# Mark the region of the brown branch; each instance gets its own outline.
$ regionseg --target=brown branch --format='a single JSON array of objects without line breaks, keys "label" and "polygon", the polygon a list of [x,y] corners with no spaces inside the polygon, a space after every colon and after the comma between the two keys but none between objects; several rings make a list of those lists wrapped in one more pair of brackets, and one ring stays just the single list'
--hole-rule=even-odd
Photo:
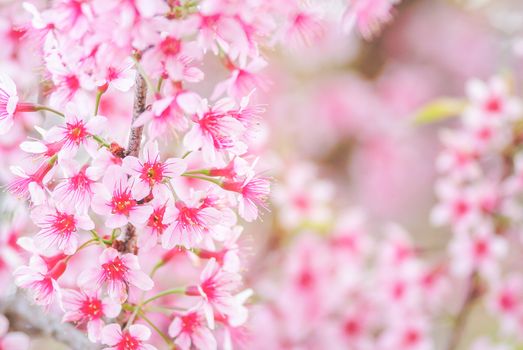
[{"label": "brown branch", "polygon": [[25,327],[19,330],[27,332],[34,332],[51,337],[74,350],[92,350],[101,349],[98,345],[90,342],[84,333],[68,323],[62,323],[60,317],[46,313],[41,307],[32,304],[22,292],[19,290],[10,294],[5,298],[0,300],[0,310],[15,324],[21,323]]},{"label": "brown branch", "polygon": [[446,350],[454,350],[458,349],[459,344],[466,326],[468,318],[471,312],[476,301],[480,298],[483,293],[483,291],[476,273],[474,273],[469,280],[469,284],[466,296],[464,301],[456,317],[455,321],[454,326],[450,335],[448,344]]},{"label": "brown branch", "polygon": [[[138,156],[139,151],[142,138],[143,126],[134,127],[133,125],[137,118],[144,112],[146,107],[147,87],[146,81],[141,74],[137,72],[136,76],[135,91],[133,110],[133,114],[128,144],[125,154],[127,156]],[[130,223],[126,226],[123,239],[115,242],[114,247],[119,251],[125,253],[136,253],[137,242],[136,233],[136,228]]]},{"label": "brown branch", "polygon": [[145,110],[146,106],[147,86],[145,80],[141,74],[137,73],[136,75],[135,90],[134,102],[133,109],[133,114],[130,133],[126,155],[137,156],[139,151],[142,137],[143,126],[135,127],[132,126],[136,120]]}]

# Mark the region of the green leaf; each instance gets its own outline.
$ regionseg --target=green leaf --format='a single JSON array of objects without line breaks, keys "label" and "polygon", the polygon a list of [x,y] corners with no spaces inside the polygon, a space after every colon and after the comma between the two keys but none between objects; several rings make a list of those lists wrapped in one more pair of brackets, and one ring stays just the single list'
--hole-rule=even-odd
[{"label": "green leaf", "polygon": [[461,99],[449,98],[441,98],[436,100],[435,100],[424,106],[416,113],[414,118],[414,122],[418,124],[425,124],[432,123],[448,119],[449,118],[459,116],[463,111],[466,106],[466,101]]}]

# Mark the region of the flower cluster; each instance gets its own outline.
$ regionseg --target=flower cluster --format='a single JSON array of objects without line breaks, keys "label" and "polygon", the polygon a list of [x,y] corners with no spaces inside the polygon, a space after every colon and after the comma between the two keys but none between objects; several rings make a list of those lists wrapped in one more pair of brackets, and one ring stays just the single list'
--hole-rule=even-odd
[{"label": "flower cluster", "polygon": [[[437,166],[441,175],[436,185],[436,192],[439,202],[432,212],[432,221],[436,224],[450,226],[453,235],[448,246],[450,257],[450,271],[455,277],[468,281],[469,291],[465,298],[465,305],[483,296],[489,312],[499,320],[501,328],[506,334],[517,336],[521,334],[521,320],[523,316],[521,305],[521,274],[513,266],[509,258],[510,247],[520,245],[522,179],[521,175],[523,154],[521,150],[522,142],[523,102],[514,96],[510,82],[501,77],[494,77],[488,81],[471,80],[467,85],[468,100],[464,105],[458,127],[442,131],[443,149],[437,160]],[[486,341],[478,340],[477,348],[485,348]]]},{"label": "flower cluster", "polygon": [[[32,235],[17,240],[31,259],[14,271],[16,285],[28,291],[37,303],[51,312],[62,312],[64,322],[71,322],[86,332],[90,341],[105,344],[107,348],[152,349],[163,339],[169,347],[214,349],[220,341],[231,345],[232,334],[247,321],[246,302],[252,292],[243,288],[239,220],[255,221],[266,207],[270,179],[256,171],[257,160],[250,147],[257,137],[263,106],[254,103],[254,90],[266,88],[268,81],[258,73],[266,65],[259,48],[290,36],[309,38],[317,28],[299,1],[283,7],[271,2],[262,5],[240,1],[133,1],[109,0],[75,1],[63,0],[46,7],[38,2],[22,4],[26,14],[21,37],[32,45],[41,58],[42,84],[38,87],[39,103],[33,103],[20,97],[29,95],[7,75],[0,75],[0,129],[3,134],[30,137],[19,144],[27,160],[10,168],[13,175],[5,188],[13,195],[27,202],[27,209],[19,209],[30,217]],[[213,58],[228,76],[221,82],[208,82],[205,78]],[[19,250],[15,242],[21,230],[8,237],[7,249]],[[19,130],[31,114],[41,118]],[[123,101],[128,101],[124,112],[117,111]],[[283,35],[281,23],[291,23]],[[169,278],[161,271],[177,271]],[[200,91],[210,90],[208,98]],[[151,328],[158,334],[151,338]]]},{"label": "flower cluster", "polygon": [[[36,304],[76,326],[90,341],[111,349],[156,349],[164,342],[168,348],[228,349],[244,343],[250,292],[244,285],[242,273],[246,266],[241,221],[254,222],[267,210],[271,180],[258,170],[258,158],[252,147],[258,141],[261,120],[265,107],[257,103],[257,92],[272,86],[262,71],[267,65],[264,48],[276,45],[292,47],[315,44],[324,39],[327,24],[341,19],[346,30],[356,26],[363,37],[370,38],[392,15],[394,0],[337,2],[321,7],[306,1],[175,0],[59,0],[52,2],[35,0],[5,4],[0,11],[10,14],[0,19],[2,71],[0,77],[0,152],[4,168],[0,174],[11,197],[2,212],[15,214],[7,227],[0,227],[0,278],[8,278],[12,269],[15,284],[29,293]],[[307,192],[300,190],[314,179],[304,169],[296,171],[296,186],[279,192],[277,203],[294,203],[281,217],[286,228],[296,227],[305,219],[315,223],[332,219],[326,203],[334,196],[330,184],[319,183]],[[308,304],[309,272],[296,272],[289,261],[290,284],[300,274],[298,286],[289,286],[283,296],[302,295],[295,302]],[[337,253],[338,237],[333,237],[318,258],[328,266],[346,263],[344,254]],[[0,343],[7,348],[11,338],[19,339],[17,346],[24,349],[27,340],[8,332],[3,322]],[[333,303],[304,316],[333,315],[337,306]],[[354,256],[354,269],[363,268],[373,254]],[[310,241],[291,253],[308,261]],[[338,293],[351,295],[356,289],[342,280]],[[368,332],[393,325],[393,320],[374,322]],[[326,281],[346,277],[344,273],[329,271]],[[383,300],[361,300],[378,308],[385,306]],[[383,271],[373,272],[378,280],[386,274],[384,260]],[[378,340],[394,347],[397,340]],[[415,263],[417,276],[424,270]],[[331,6],[334,14],[323,10]],[[13,197],[24,204],[14,204]],[[415,312],[423,320],[423,312]]]},{"label": "flower cluster", "polygon": [[[266,261],[260,261],[262,271],[257,273],[265,277],[256,282],[256,289],[265,302],[253,308],[252,320],[250,325],[255,332],[248,348],[257,349],[303,348],[410,350],[426,350],[435,349],[433,337],[434,321],[439,314],[450,291],[449,276],[445,263],[426,261],[424,249],[416,245],[412,237],[398,225],[390,224],[375,233],[371,228],[370,221],[362,211],[353,209],[335,210],[332,206],[314,198],[327,198],[336,186],[327,180],[309,179],[295,183],[281,183],[274,193],[281,215],[289,211],[293,226],[286,220],[281,222],[284,235],[295,234],[287,241],[279,240],[280,249],[274,249]],[[297,169],[310,169],[311,165],[298,163],[290,173]],[[272,263],[281,266],[278,274],[274,276]],[[299,213],[308,210],[312,216],[300,217]],[[329,210],[330,215],[313,215]],[[303,193],[300,198],[295,193]]]}]

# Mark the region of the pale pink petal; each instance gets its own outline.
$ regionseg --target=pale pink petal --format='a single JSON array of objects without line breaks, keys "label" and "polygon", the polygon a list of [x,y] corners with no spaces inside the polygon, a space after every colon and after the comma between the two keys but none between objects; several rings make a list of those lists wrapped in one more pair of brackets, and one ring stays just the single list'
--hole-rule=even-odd
[{"label": "pale pink petal", "polygon": [[150,290],[154,287],[154,283],[152,279],[146,274],[142,271],[136,270],[132,271],[129,271],[128,276],[130,283],[134,285],[140,289],[145,291]]},{"label": "pale pink petal", "polygon": [[177,317],[173,319],[173,320],[170,324],[168,330],[168,332],[169,336],[173,337],[173,338],[178,336],[180,333],[182,329],[182,322],[181,318]]},{"label": "pale pink petal", "polygon": [[151,332],[149,328],[143,325],[138,324],[134,324],[129,327],[129,333],[134,337],[142,341],[146,341],[150,338],[151,334]]},{"label": "pale pink petal", "polygon": [[101,335],[101,340],[103,344],[110,345],[116,345],[121,340],[122,336],[121,326],[117,324],[110,324],[105,326],[102,330]]},{"label": "pale pink petal", "polygon": [[112,215],[107,218],[105,222],[105,225],[109,228],[119,228],[125,225],[129,222],[128,218],[124,215],[118,214],[114,215]]},{"label": "pale pink petal", "polygon": [[117,317],[121,311],[121,304],[118,303],[108,298],[104,299],[103,298],[102,304],[103,302],[103,312],[106,317],[111,318]]},{"label": "pale pink petal", "polygon": [[136,226],[140,226],[147,222],[148,218],[149,218],[153,211],[153,207],[146,205],[141,205],[143,206],[138,206],[134,208],[133,209],[130,213],[129,217],[129,221],[134,225]]},{"label": "pale pink petal", "polygon": [[98,320],[93,320],[88,322],[87,325],[87,331],[89,340],[94,343],[99,342],[101,337],[103,326],[104,328],[104,322],[100,319],[96,319]]},{"label": "pale pink petal", "polygon": [[217,350],[217,343],[212,333],[208,328],[200,327],[194,332],[192,336],[193,342],[196,347],[201,350]]}]

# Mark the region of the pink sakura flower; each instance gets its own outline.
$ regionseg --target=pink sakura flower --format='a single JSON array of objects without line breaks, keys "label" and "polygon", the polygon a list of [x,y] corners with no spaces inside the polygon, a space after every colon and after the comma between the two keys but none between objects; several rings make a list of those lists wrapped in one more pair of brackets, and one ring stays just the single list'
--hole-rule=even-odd
[{"label": "pink sakura flower", "polygon": [[325,34],[325,28],[319,17],[312,11],[298,11],[289,15],[282,38],[282,43],[296,49],[307,46],[311,46],[319,42]]},{"label": "pink sakura flower", "polygon": [[452,181],[442,180],[436,184],[436,193],[439,199],[439,203],[434,207],[431,213],[431,220],[434,225],[441,225],[450,224],[457,231],[462,231],[471,226],[480,219],[474,192],[474,188],[464,188]]},{"label": "pink sakura flower", "polygon": [[464,179],[470,179],[477,178],[480,174],[480,168],[477,161],[478,161],[480,154],[476,143],[473,139],[473,135],[468,134],[458,131],[445,130],[441,135],[441,140],[445,147],[444,151],[439,155],[436,161],[436,165],[439,172],[448,174],[457,180]]},{"label": "pink sakura flower", "polygon": [[493,289],[488,296],[488,304],[489,308],[498,318],[500,322],[502,330],[508,334],[517,334],[521,332],[523,313],[523,281],[520,276],[513,274],[502,280],[497,281],[493,285]]},{"label": "pink sakura flower", "polygon": [[160,42],[155,46],[144,54],[142,61],[145,69],[155,76],[164,76],[169,78],[174,81],[180,81],[197,82],[203,80],[203,72],[192,64],[193,60],[201,58],[202,52],[196,42],[191,42],[179,39],[187,34],[195,31],[195,26],[186,21],[180,21],[180,23],[173,23],[174,28],[168,33],[163,33]]},{"label": "pink sakura flower", "polygon": [[138,246],[143,250],[147,250],[157,245],[159,237],[163,237],[164,233],[173,231],[174,227],[171,223],[173,223],[175,217],[173,204],[165,194],[160,194],[154,197],[150,204],[153,208],[153,212],[149,217],[145,225],[141,229],[141,233],[138,238]]},{"label": "pink sakura flower", "polygon": [[93,15],[92,3],[90,1],[82,0],[61,0],[58,4],[49,11],[54,19],[57,26],[60,30],[68,32],[74,39],[80,39],[90,28],[89,22]]},{"label": "pink sakura flower", "polygon": [[209,48],[213,53],[218,54],[220,49],[227,53],[232,60],[238,57],[247,57],[249,53],[256,53],[257,50],[255,45],[250,38],[245,26],[241,23],[240,19],[227,16],[222,13],[218,10],[212,13],[207,13],[204,8],[203,11],[198,13],[200,22],[199,23],[198,37],[197,41],[206,52]]},{"label": "pink sakura flower", "polygon": [[351,0],[349,5],[343,16],[343,27],[345,32],[350,32],[355,25],[364,38],[369,39],[378,32],[382,24],[389,22],[392,18],[392,13],[393,5],[399,2],[401,0]]},{"label": "pink sakura flower", "polygon": [[251,222],[258,218],[259,213],[258,206],[267,209],[267,204],[266,204],[270,191],[270,182],[268,178],[258,177],[251,175],[246,178],[242,181],[234,182],[224,182],[222,186],[226,190],[239,193],[239,202],[238,207],[239,213],[246,221]]},{"label": "pink sakura flower", "polygon": [[121,51],[112,50],[109,45],[103,44],[96,50],[96,61],[98,68],[97,79],[96,84],[100,90],[104,90],[110,87],[114,87],[117,91],[126,92],[134,85],[136,71],[133,69],[135,65],[131,58],[120,55]]},{"label": "pink sakura flower", "polygon": [[42,204],[46,199],[46,185],[51,179],[53,175],[54,162],[49,161],[45,161],[32,173],[26,173],[22,168],[13,166],[10,169],[17,177],[7,185],[7,190],[14,195],[23,198],[30,198],[35,205]]},{"label": "pink sakura flower", "polygon": [[193,247],[197,244],[202,241],[204,233],[212,229],[212,227],[220,222],[221,214],[217,209],[200,204],[195,196],[189,203],[178,201],[175,203],[174,214],[174,220],[172,224],[173,227],[167,231],[162,235],[162,247],[165,249],[170,249],[177,245],[181,245],[188,248]]},{"label": "pink sakura flower", "polygon": [[241,62],[237,67],[228,57],[226,63],[227,67],[231,72],[231,76],[224,81],[217,84],[210,99],[214,100],[225,94],[230,97],[233,98],[237,101],[241,101],[241,99],[250,94],[254,90],[258,88],[263,90],[267,90],[269,86],[269,81],[265,78],[261,76],[259,72],[267,65],[267,62],[260,57],[257,57],[252,59],[249,63]]},{"label": "pink sakura flower", "polygon": [[132,190],[133,198],[142,199],[151,193],[156,197],[161,190],[168,191],[167,184],[172,178],[182,175],[186,169],[186,163],[183,159],[175,158],[169,158],[161,162],[157,142],[150,142],[144,148],[142,154],[143,161],[134,156],[128,156],[124,158],[122,167],[128,174],[134,178],[134,182]]},{"label": "pink sakura flower", "polygon": [[498,124],[504,121],[512,121],[521,117],[521,113],[523,110],[521,103],[518,99],[510,94],[509,87],[506,81],[499,77],[494,77],[487,83],[475,79],[467,82],[466,90],[471,103],[469,107],[465,110],[463,118],[466,124],[473,125],[481,122],[485,119]]},{"label": "pink sakura flower", "polygon": [[177,100],[178,96],[182,93],[162,98],[158,97],[152,104],[151,109],[144,112],[135,122],[134,126],[140,126],[148,123],[148,133],[152,140],[153,139],[163,136],[164,137],[169,137],[174,131],[185,131],[188,127],[188,121],[185,117],[182,110],[179,106]]},{"label": "pink sakura flower", "polygon": [[495,278],[499,272],[499,264],[501,259],[506,255],[508,248],[507,242],[504,238],[491,233],[492,230],[487,227],[482,227],[480,230],[471,234],[465,232],[455,235],[449,246],[449,250],[452,257],[451,270],[456,276],[468,276],[475,271],[479,272],[483,276],[487,278]]},{"label": "pink sakura flower", "polygon": [[240,260],[240,248],[238,241],[243,230],[242,226],[236,226],[232,229],[228,229],[231,231],[229,237],[226,238],[222,244],[222,249],[215,251],[204,249],[199,249],[198,256],[203,259],[208,259],[212,258],[216,259],[216,261],[222,268],[225,271],[233,273],[239,273],[241,265]]},{"label": "pink sakura flower", "polygon": [[304,221],[320,223],[329,221],[331,215],[330,204],[334,194],[334,187],[332,183],[318,178],[317,173],[318,169],[311,164],[307,163],[301,163],[290,166],[286,171],[285,178],[285,182],[277,186],[275,186],[272,197],[273,202],[279,207],[279,219],[284,226],[288,228],[296,227]]},{"label": "pink sakura flower", "polygon": [[428,322],[420,316],[414,316],[410,315],[385,331],[380,337],[378,341],[378,345],[379,349],[388,350],[395,350],[399,349],[404,350],[433,350],[434,346],[430,337],[430,326]]},{"label": "pink sakura flower", "polygon": [[245,131],[243,124],[233,117],[230,113],[234,106],[234,101],[227,99],[223,99],[217,102],[213,107],[209,107],[206,99],[201,99],[197,94],[184,94],[179,97],[178,102],[184,111],[192,116],[192,119],[195,123],[190,131],[186,135],[184,139],[184,145],[190,150],[197,150],[201,148],[204,160],[208,162],[214,162],[217,158],[217,154],[225,154],[229,153],[237,155],[243,154],[246,150],[247,146],[240,140],[242,135]]},{"label": "pink sakura flower", "polygon": [[103,318],[113,318],[118,316],[121,310],[121,305],[107,298],[103,299],[100,296],[100,291],[93,292],[87,291],[80,291],[68,289],[63,291],[62,298],[65,313],[61,322],[74,322],[78,324],[86,323],[89,340],[92,342],[96,342],[100,341],[101,333],[104,326]]},{"label": "pink sakura flower", "polygon": [[150,290],[154,285],[154,283],[147,274],[141,271],[137,256],[129,253],[121,255],[113,248],[106,248],[99,257],[99,261],[100,267],[88,269],[84,271],[80,274],[78,282],[81,287],[90,290],[97,290],[101,288],[104,283],[107,283],[107,290],[110,297],[115,300],[123,302],[127,299],[127,287],[132,285],[142,290]]},{"label": "pink sakura flower", "polygon": [[105,225],[110,228],[116,228],[124,226],[129,222],[136,226],[141,226],[146,223],[153,210],[149,205],[139,205],[137,201],[143,198],[137,198],[133,196],[135,186],[136,182],[128,178],[119,166],[112,166],[107,171],[103,179],[102,184],[96,182],[94,189],[94,196],[91,205],[95,212],[106,217]]},{"label": "pink sakura flower", "polygon": [[74,65],[70,65],[64,62],[58,54],[54,52],[45,57],[46,63],[46,67],[50,74],[54,87],[53,91],[50,96],[50,105],[59,108],[65,106],[67,102],[79,100],[83,104],[83,97],[85,97],[83,90],[92,90],[95,86],[90,77],[84,74],[80,67],[77,67],[78,63]]},{"label": "pink sakura flower", "polygon": [[94,184],[100,177],[99,171],[94,167],[82,166],[71,160],[62,160],[60,165],[65,175],[63,181],[58,183],[53,192],[53,196],[58,203],[72,203],[78,211],[82,213],[87,211],[90,205],[94,192]]},{"label": "pink sakura flower", "polygon": [[83,214],[75,213],[74,208],[66,206],[62,209],[62,205],[58,205],[54,208],[44,205],[33,209],[31,213],[31,217],[36,226],[40,227],[40,231],[35,236],[35,243],[40,250],[44,251],[52,247],[64,252],[67,256],[75,253],[78,245],[78,233],[79,229],[86,230],[91,230],[95,227],[94,223],[87,214]]},{"label": "pink sakura flower", "polygon": [[11,129],[13,122],[13,116],[17,108],[18,100],[16,86],[9,76],[4,74],[0,74],[0,135],[7,133]]},{"label": "pink sakura flower", "polygon": [[157,348],[152,345],[146,343],[152,335],[150,329],[143,325],[135,324],[129,326],[128,330],[123,330],[119,324],[114,323],[106,326],[102,329],[101,338],[101,342],[109,347],[102,348],[105,350],[157,350]]},{"label": "pink sakura flower", "polygon": [[54,301],[56,295],[58,301],[61,302],[61,294],[60,287],[57,280],[64,272],[66,268],[66,264],[63,259],[64,255],[58,255],[52,258],[48,258],[46,262],[43,257],[34,254],[31,258],[28,266],[19,266],[13,273],[15,277],[15,284],[19,287],[26,289],[32,294],[35,300],[36,304],[41,305],[48,306]]},{"label": "pink sakura flower", "polygon": [[205,319],[201,313],[197,311],[190,311],[184,314],[175,316],[175,317],[169,326],[168,332],[171,337],[175,338],[174,343],[183,350],[189,350],[192,346],[200,350],[217,350],[217,343],[212,333],[206,325]]},{"label": "pink sakura flower", "polygon": [[0,349],[11,350],[29,350],[30,346],[30,339],[25,333],[19,332],[9,332],[9,321],[5,316],[0,314]]},{"label": "pink sakura flower", "polygon": [[94,153],[98,147],[97,143],[92,137],[98,134],[105,128],[106,118],[101,116],[94,116],[88,119],[84,112],[80,112],[76,106],[72,104],[68,104],[66,108],[65,117],[65,125],[61,125],[53,128],[46,134],[47,142],[52,143],[60,144],[60,150],[58,154],[65,158],[70,158],[75,156],[80,146],[84,146]]},{"label": "pink sakura flower", "polygon": [[203,298],[203,311],[211,329],[214,329],[214,319],[215,311],[218,315],[222,315],[234,320],[242,320],[247,319],[241,314],[247,314],[247,310],[241,305],[235,303],[233,294],[241,285],[241,277],[238,273],[233,273],[223,270],[213,257],[211,258],[202,272],[200,276],[200,284],[197,286],[188,286],[186,293],[187,295],[200,296]]}]

